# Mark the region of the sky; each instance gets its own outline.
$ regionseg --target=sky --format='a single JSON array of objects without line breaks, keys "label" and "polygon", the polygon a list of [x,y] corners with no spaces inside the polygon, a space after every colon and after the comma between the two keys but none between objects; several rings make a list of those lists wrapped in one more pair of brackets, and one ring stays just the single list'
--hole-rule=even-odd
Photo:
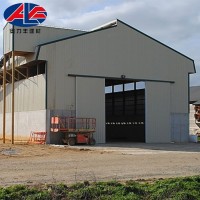
[{"label": "sky", "polygon": [[3,17],[3,13],[8,6],[18,3],[25,2],[34,3],[43,6],[46,10],[48,14],[47,19],[43,25],[78,29],[85,30],[89,30],[103,24],[115,19],[119,19],[139,30],[162,42],[163,43],[193,59],[195,63],[197,73],[190,76],[190,85],[200,85],[200,0],[122,0],[56,0],[48,0],[44,1],[38,0],[5,0],[0,7],[0,45],[0,58],[3,54],[3,28],[6,23]]}]

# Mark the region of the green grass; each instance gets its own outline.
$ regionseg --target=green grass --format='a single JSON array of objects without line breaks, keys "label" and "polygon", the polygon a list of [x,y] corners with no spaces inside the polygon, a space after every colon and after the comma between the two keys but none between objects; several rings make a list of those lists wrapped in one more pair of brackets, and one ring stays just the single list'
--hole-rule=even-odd
[{"label": "green grass", "polygon": [[200,142],[200,136],[198,136],[198,142]]},{"label": "green grass", "polygon": [[87,180],[83,183],[79,183],[69,186],[62,184],[47,185],[33,186],[26,186],[20,185],[8,187],[0,187],[0,200],[62,200],[66,199],[67,200],[107,200],[166,200],[200,200],[200,176],[195,176],[193,177],[179,178],[160,180],[154,182],[148,183],[142,183],[134,181],[128,181],[124,183],[117,182],[115,181],[105,182],[89,183]]}]

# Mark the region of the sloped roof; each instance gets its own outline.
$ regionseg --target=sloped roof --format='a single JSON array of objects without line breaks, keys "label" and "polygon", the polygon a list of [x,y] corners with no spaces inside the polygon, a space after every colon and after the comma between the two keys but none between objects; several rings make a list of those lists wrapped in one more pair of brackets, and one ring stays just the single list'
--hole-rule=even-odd
[{"label": "sloped roof", "polygon": [[190,102],[193,103],[199,101],[200,101],[200,86],[191,86],[190,89]]},{"label": "sloped roof", "polygon": [[200,105],[200,100],[194,103],[192,104],[195,105]]}]

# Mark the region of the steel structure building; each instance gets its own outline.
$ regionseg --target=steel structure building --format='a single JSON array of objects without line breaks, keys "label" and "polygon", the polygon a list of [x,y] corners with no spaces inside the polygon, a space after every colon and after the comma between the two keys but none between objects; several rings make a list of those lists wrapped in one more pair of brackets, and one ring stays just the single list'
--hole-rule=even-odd
[{"label": "steel structure building", "polygon": [[[97,129],[95,137],[98,143],[114,140],[121,141],[131,141],[151,143],[187,142],[189,134],[189,74],[196,72],[193,60],[119,20],[115,20],[90,31],[82,31],[40,26],[27,29],[20,29],[9,24],[4,27],[4,55],[1,61],[0,83],[1,87],[0,94],[0,112],[1,138],[9,138],[13,140],[27,140],[31,131],[48,131],[47,143],[59,143],[61,135],[50,132],[50,120],[51,116],[59,115],[85,117],[95,117],[97,121]],[[146,88],[138,89],[137,85],[142,81]],[[113,88],[110,93],[105,94],[105,87]],[[132,84],[130,91],[126,91],[126,84]],[[120,92],[115,89],[116,85],[122,85]]]}]

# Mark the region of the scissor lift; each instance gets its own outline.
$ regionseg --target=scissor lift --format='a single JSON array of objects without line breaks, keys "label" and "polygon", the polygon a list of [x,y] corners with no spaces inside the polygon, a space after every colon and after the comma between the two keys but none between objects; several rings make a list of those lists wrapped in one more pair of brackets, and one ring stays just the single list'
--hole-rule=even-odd
[{"label": "scissor lift", "polygon": [[53,116],[55,117],[51,117],[51,132],[57,133],[60,132],[64,134],[63,139],[62,138],[63,143],[72,146],[76,144],[86,144],[95,145],[96,142],[94,138],[93,139],[93,135],[96,129],[96,119],[94,118],[81,118],[69,117],[57,116]]}]

